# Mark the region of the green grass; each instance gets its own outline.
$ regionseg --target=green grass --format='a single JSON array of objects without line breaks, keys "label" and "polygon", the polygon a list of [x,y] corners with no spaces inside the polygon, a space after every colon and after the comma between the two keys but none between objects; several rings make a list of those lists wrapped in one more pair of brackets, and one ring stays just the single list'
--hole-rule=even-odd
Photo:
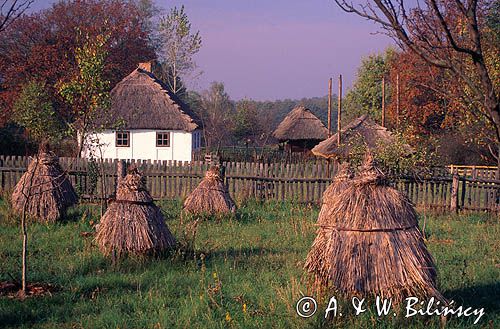
[{"label": "green grass", "polygon": [[[114,268],[109,260],[101,256],[91,238],[80,237],[80,232],[91,230],[89,222],[98,218],[96,208],[81,206],[71,212],[66,222],[52,225],[29,225],[29,280],[55,284],[62,289],[51,296],[36,297],[23,300],[0,298],[0,328],[274,328],[316,328],[337,326],[343,328],[439,328],[439,317],[415,317],[408,319],[401,317],[377,318],[372,309],[358,317],[353,316],[352,310],[328,323],[321,318],[326,300],[320,301],[319,310],[312,318],[302,319],[295,314],[295,303],[301,295],[308,293],[308,281],[302,270],[305,258],[315,236],[315,222],[319,209],[289,203],[249,204],[241,206],[237,220],[205,221],[199,226],[194,256],[182,257],[177,254],[146,260],[126,259]],[[444,295],[459,304],[476,308],[485,307],[486,314],[476,327],[481,328],[500,328],[500,289],[498,259],[500,228],[499,219],[476,215],[463,216],[432,216],[427,218],[426,231],[429,247],[436,260],[439,273],[439,286]],[[8,273],[19,277],[21,243],[18,226],[0,210],[0,281],[9,280]],[[183,236],[179,222],[180,203],[165,201],[162,205],[169,226],[177,237]],[[469,328],[474,319],[455,318],[448,321],[447,328]]]}]

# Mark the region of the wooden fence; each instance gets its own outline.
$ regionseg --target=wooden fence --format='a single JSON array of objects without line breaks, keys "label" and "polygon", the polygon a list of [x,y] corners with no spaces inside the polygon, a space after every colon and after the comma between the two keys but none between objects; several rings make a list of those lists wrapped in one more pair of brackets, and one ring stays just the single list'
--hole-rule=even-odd
[{"label": "wooden fence", "polygon": [[[224,162],[227,186],[232,196],[239,201],[250,199],[283,201],[290,200],[301,202],[319,203],[324,191],[330,183],[337,170],[336,164],[323,162],[297,164],[244,162]],[[395,177],[391,180],[395,187],[407,194],[411,201],[420,208],[441,211],[456,211],[461,210],[497,212],[499,210],[500,184],[496,172],[488,169],[474,169],[470,176],[458,176],[458,171],[450,172],[449,167],[437,168],[423,177],[403,176]],[[202,161],[185,162],[171,161],[130,161],[137,164],[145,176],[149,190],[155,199],[173,199],[186,197],[199,183],[209,165]],[[84,159],[60,158],[61,164],[67,171],[74,186],[83,199],[95,201],[103,196],[107,198],[115,193],[117,160],[105,160],[101,162],[94,162]],[[29,160],[25,157],[13,156],[0,156],[0,190],[11,191],[24,172]],[[99,172],[105,173],[102,178]]]}]

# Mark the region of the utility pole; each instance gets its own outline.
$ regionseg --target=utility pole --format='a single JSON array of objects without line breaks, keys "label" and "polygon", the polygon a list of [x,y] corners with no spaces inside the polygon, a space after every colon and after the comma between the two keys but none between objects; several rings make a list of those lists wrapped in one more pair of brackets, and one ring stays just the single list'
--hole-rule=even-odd
[{"label": "utility pole", "polygon": [[399,71],[396,76],[396,117],[397,126],[399,129],[400,121],[400,92],[399,75]]},{"label": "utility pole", "polygon": [[341,118],[342,98],[342,75],[339,75],[338,92],[338,108],[337,127],[337,145],[340,145],[341,141]]},{"label": "utility pole", "polygon": [[382,77],[382,118],[381,123],[382,127],[385,127],[385,77]]},{"label": "utility pole", "polygon": [[329,78],[328,91],[328,137],[332,136],[331,135],[331,113],[332,95],[332,78]]}]

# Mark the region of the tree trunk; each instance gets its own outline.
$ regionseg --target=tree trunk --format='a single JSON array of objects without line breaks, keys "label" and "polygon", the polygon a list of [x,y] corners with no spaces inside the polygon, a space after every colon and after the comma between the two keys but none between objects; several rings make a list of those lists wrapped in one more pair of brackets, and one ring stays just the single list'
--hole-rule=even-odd
[{"label": "tree trunk", "polygon": [[22,229],[23,244],[22,245],[22,280],[21,293],[23,297],[26,296],[27,290],[27,247],[28,239],[26,225],[26,208],[27,202],[25,202],[21,221]]}]

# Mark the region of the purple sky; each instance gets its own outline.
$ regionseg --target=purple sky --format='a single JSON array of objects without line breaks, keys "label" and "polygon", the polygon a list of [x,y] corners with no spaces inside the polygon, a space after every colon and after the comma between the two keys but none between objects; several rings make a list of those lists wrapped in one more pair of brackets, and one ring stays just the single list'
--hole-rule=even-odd
[{"label": "purple sky", "polygon": [[[255,0],[251,1],[235,0],[175,0],[155,0],[165,11],[174,6],[183,4],[195,30],[200,30],[203,45],[196,57],[196,61],[203,74],[189,85],[194,89],[200,90],[207,87],[211,81],[223,81],[231,98],[237,100],[245,97],[260,100],[267,100],[321,96],[327,94],[327,79],[332,76],[335,82],[338,75],[343,74],[345,87],[350,87],[355,77],[356,71],[362,57],[382,50],[392,43],[388,37],[379,34],[373,35],[378,30],[375,25],[356,16],[342,12],[332,0]],[[54,1],[36,0],[35,9],[47,7]]]}]

